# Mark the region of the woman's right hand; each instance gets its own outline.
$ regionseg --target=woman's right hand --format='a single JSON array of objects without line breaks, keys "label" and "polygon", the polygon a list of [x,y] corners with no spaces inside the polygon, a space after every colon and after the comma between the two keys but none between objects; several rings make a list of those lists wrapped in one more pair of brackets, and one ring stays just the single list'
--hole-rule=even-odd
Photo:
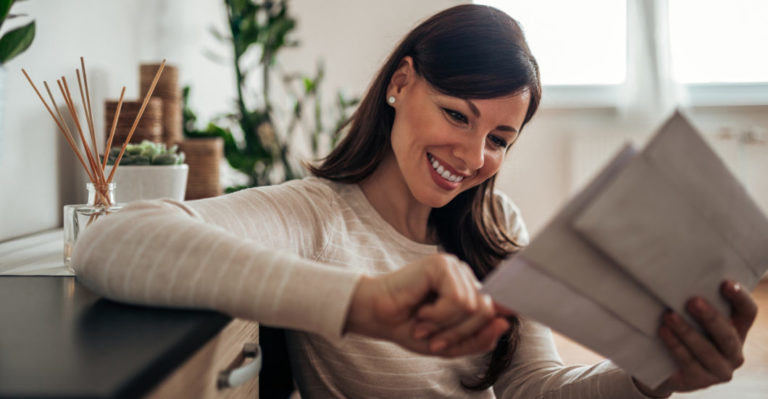
[{"label": "woman's right hand", "polygon": [[487,352],[494,348],[499,337],[509,328],[509,324],[500,311],[488,296],[478,291],[480,285],[469,267],[454,256],[445,254],[436,254],[407,265],[397,271],[373,277],[363,276],[355,289],[347,316],[345,331],[392,341],[410,350],[420,353],[450,357]]}]

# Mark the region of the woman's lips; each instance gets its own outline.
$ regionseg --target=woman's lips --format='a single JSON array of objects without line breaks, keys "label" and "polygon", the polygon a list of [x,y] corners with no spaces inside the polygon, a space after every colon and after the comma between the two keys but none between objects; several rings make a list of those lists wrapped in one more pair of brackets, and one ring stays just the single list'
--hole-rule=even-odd
[{"label": "woman's lips", "polygon": [[[442,175],[447,173],[445,169],[442,174],[437,171],[433,165],[434,159],[431,154],[427,154],[426,160],[430,173],[431,177],[438,186],[446,190],[453,190],[457,188],[460,184],[463,179],[463,176],[455,175],[448,171],[449,177],[447,178]],[[451,181],[457,177],[458,181]],[[439,161],[436,162],[439,164]]]}]

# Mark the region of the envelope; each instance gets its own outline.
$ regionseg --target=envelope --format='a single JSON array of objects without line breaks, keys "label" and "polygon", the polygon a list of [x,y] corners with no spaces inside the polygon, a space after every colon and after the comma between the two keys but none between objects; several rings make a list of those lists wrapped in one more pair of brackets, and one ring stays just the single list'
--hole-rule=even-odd
[{"label": "envelope", "polygon": [[[632,327],[597,303],[573,290],[568,284],[551,277],[522,256],[515,256],[489,275],[482,290],[492,296],[495,301],[539,322],[610,359],[618,366],[648,386],[656,387],[670,376],[676,369],[676,364],[660,340],[646,335]],[[551,293],[544,296],[540,293]]]},{"label": "envelope", "polygon": [[768,220],[742,186],[681,113],[676,112],[639,154],[628,145],[578,194],[566,204],[525,249],[505,261],[485,279],[483,290],[504,306],[545,324],[612,360],[643,383],[655,387],[675,371],[675,365],[657,334],[662,313],[668,306],[687,318],[684,303],[693,296],[702,296],[727,315],[731,309],[718,292],[723,279],[734,279],[751,291],[768,268]]},{"label": "envelope", "polygon": [[601,193],[605,186],[611,182],[634,158],[637,151],[630,146],[625,146],[592,182],[577,195],[555,216],[523,251],[517,255],[523,257],[546,273],[562,282],[578,293],[596,302],[613,314],[649,337],[655,337],[660,323],[660,316],[665,309],[664,303],[650,292],[631,275],[616,265],[612,259],[606,256],[572,228],[572,220]]},{"label": "envelope", "polygon": [[675,113],[641,153],[630,161],[574,219],[573,228],[669,307],[686,317],[685,302],[694,295],[703,296],[725,314],[730,314],[730,305],[720,296],[719,286],[725,278],[734,279],[752,290],[768,267],[768,220],[744,188],[698,134],[693,126],[679,113]]}]

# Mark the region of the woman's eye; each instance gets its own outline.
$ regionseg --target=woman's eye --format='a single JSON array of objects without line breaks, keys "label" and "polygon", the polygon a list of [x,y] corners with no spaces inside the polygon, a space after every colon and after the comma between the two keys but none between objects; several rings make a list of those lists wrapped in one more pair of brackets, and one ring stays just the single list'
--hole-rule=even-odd
[{"label": "woman's eye", "polygon": [[467,124],[468,120],[466,116],[461,113],[457,111],[445,108],[443,108],[443,111],[453,120],[459,123],[463,124]]},{"label": "woman's eye", "polygon": [[506,148],[508,143],[504,139],[494,135],[492,135],[488,137],[494,145],[500,148]]}]

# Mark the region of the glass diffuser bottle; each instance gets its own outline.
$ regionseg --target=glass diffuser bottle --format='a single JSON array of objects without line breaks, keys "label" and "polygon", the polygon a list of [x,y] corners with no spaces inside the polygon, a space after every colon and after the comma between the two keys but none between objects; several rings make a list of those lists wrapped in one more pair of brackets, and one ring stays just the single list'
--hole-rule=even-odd
[{"label": "glass diffuser bottle", "polygon": [[73,272],[71,265],[71,255],[76,242],[80,234],[89,226],[100,218],[109,214],[120,210],[123,206],[115,204],[115,183],[105,183],[101,184],[87,183],[88,197],[88,204],[65,205],[63,211],[64,239],[64,263],[66,268],[71,272]]}]

